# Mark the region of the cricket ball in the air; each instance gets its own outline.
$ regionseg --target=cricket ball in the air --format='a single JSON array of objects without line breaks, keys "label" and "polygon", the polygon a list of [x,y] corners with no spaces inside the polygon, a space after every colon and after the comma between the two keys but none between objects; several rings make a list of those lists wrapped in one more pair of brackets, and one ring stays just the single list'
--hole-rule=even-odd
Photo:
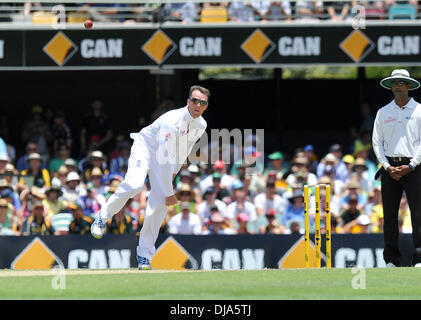
[{"label": "cricket ball in the air", "polygon": [[86,29],[91,29],[93,25],[93,22],[92,21],[88,19],[88,21],[87,19],[84,23],[84,25]]}]

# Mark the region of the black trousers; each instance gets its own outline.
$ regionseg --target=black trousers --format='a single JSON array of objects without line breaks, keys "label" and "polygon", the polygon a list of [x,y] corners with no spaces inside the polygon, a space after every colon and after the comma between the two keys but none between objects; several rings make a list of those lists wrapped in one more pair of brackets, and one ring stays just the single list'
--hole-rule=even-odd
[{"label": "black trousers", "polygon": [[[412,265],[421,262],[421,166],[417,166],[415,170],[401,178],[399,181],[394,180],[384,169],[381,176],[381,189],[384,217],[384,240],[385,244],[383,256],[386,263],[391,262],[397,266],[401,264],[401,255],[399,249],[399,232],[398,215],[400,202],[404,191],[405,191],[411,215],[413,243],[415,249],[413,254]],[[395,163],[391,162],[391,166],[398,166],[409,163]]]}]

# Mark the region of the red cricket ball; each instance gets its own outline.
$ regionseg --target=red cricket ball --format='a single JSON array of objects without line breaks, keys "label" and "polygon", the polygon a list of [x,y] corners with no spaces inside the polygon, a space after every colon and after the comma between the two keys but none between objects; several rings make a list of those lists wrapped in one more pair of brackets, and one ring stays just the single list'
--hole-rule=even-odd
[{"label": "red cricket ball", "polygon": [[84,25],[86,29],[88,29],[92,28],[93,24],[93,23],[92,21],[88,19],[89,20],[85,20]]}]

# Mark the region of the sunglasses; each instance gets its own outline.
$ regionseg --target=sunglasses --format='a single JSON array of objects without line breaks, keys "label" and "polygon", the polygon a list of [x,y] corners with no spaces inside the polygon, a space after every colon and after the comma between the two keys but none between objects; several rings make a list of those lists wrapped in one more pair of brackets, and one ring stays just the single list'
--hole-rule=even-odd
[{"label": "sunglasses", "polygon": [[408,83],[404,81],[392,81],[391,83],[392,85],[396,85],[400,86],[405,85]]},{"label": "sunglasses", "polygon": [[204,106],[208,105],[208,101],[199,99],[197,98],[189,98],[189,100],[193,102],[193,104],[197,105],[198,104],[202,105],[200,106]]}]

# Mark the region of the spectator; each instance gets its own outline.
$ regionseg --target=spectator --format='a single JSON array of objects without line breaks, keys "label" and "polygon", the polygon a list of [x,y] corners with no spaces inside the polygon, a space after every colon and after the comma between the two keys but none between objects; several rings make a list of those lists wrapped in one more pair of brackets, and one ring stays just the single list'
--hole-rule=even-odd
[{"label": "spectator", "polygon": [[[219,185],[219,187],[228,190],[230,193],[231,189],[231,186],[234,180],[234,178],[226,172],[226,166],[224,162],[220,160],[219,160],[214,163],[213,167],[214,171],[214,174],[218,173]],[[208,176],[206,179],[202,180],[200,184],[201,190],[203,193],[208,187],[213,186],[211,185],[215,183],[215,177],[217,176],[211,175],[213,176]]]},{"label": "spectator", "polygon": [[346,3],[342,2],[333,1],[331,2],[326,2],[325,4],[329,18],[332,21],[342,21],[346,20],[349,14],[350,8],[349,4],[345,2]]},{"label": "spectator", "polygon": [[112,139],[113,135],[111,124],[111,120],[108,115],[103,112],[103,103],[101,99],[95,98],[92,102],[92,111],[85,115],[83,119],[82,125],[80,133],[81,151],[83,155],[89,148],[89,144],[92,143],[92,138],[97,141],[95,147],[108,154],[107,143]]},{"label": "spectator", "polygon": [[361,193],[361,188],[359,182],[354,179],[350,179],[347,184],[346,186],[346,190],[342,193],[342,197],[340,201],[340,209],[341,211],[346,210],[349,208],[348,201],[349,203],[349,198],[354,194],[357,198],[357,209],[359,210],[363,210],[367,200],[365,196]]},{"label": "spectator", "polygon": [[126,203],[124,207],[107,222],[107,233],[112,234],[133,234],[134,230],[133,223],[131,215],[127,212],[128,204]]},{"label": "spectator", "polygon": [[399,211],[398,216],[399,230],[401,233],[405,233],[412,234],[412,229],[411,214],[410,207],[409,209],[407,198],[405,192],[404,192],[400,202]]},{"label": "spectator", "polygon": [[59,198],[62,196],[61,186],[59,185],[53,185],[48,188],[45,191],[46,198],[42,201],[43,204],[45,209],[47,218],[50,219],[56,214],[57,214],[63,210],[67,207],[67,202]]},{"label": "spectator", "polygon": [[238,214],[236,218],[238,224],[237,233],[238,234],[254,234],[248,228],[248,223],[250,219],[249,217],[246,213],[242,213],[242,212]]},{"label": "spectator", "polygon": [[355,159],[352,155],[348,154],[347,154],[342,157],[342,161],[345,165],[347,172],[347,174],[345,180],[346,181],[349,179],[353,172],[353,164],[354,166]]},{"label": "spectator", "polygon": [[202,230],[202,226],[199,216],[190,212],[190,202],[181,202],[180,206],[181,212],[177,214],[170,219],[168,223],[169,227],[169,234],[200,234]]},{"label": "spectator", "polygon": [[199,16],[198,11],[197,3],[187,2],[185,3],[168,3],[164,5],[164,9],[166,13],[166,21],[175,21],[185,23],[189,23],[197,21]]},{"label": "spectator", "polygon": [[92,182],[92,186],[91,188],[97,196],[98,195],[103,195],[107,193],[107,191],[108,187],[104,184],[103,176],[104,176],[102,171],[100,168],[96,167],[94,168],[93,168],[90,175],[91,179],[91,180],[87,183]]},{"label": "spectator", "polygon": [[286,181],[289,185],[297,184],[301,184],[303,185],[307,183],[313,185],[317,183],[317,176],[314,174],[309,172],[309,168],[308,167],[309,163],[307,157],[303,156],[299,156],[294,159],[291,165],[291,173],[287,176]]},{"label": "spectator", "polygon": [[123,171],[124,166],[125,167],[127,168],[130,155],[131,146],[130,145],[127,141],[123,141],[119,143],[118,148],[118,156],[112,159],[110,163],[110,172],[113,173],[119,174],[123,176],[125,175],[125,171]]},{"label": "spectator", "polygon": [[345,184],[348,177],[348,172],[345,165],[342,161],[342,150],[340,145],[336,144],[330,147],[330,152],[322,159],[317,168],[317,176],[320,177],[323,175],[326,170],[326,167],[334,169],[335,175],[335,179],[340,180]]},{"label": "spectator", "polygon": [[224,216],[226,216],[226,204],[222,201],[217,199],[216,196],[216,192],[214,188],[213,187],[209,187],[205,192],[203,196],[204,200],[204,201],[199,204],[198,209],[198,215],[203,223],[206,224],[209,220],[211,214],[211,210],[212,206],[216,206],[217,210]]},{"label": "spectator", "polygon": [[17,161],[16,169],[21,172],[22,171],[29,168],[29,166],[27,160],[28,156],[32,153],[38,153],[38,147],[37,143],[31,140],[26,145],[26,149],[25,147],[26,152],[23,156],[19,157]]},{"label": "spectator", "polygon": [[43,157],[43,162],[47,162],[49,157],[48,145],[52,138],[51,133],[49,126],[43,119],[42,111],[42,107],[38,105],[35,105],[32,110],[32,115],[31,120],[26,123],[23,129],[22,134],[22,139],[26,144],[29,140],[34,141],[37,145],[37,152]]},{"label": "spectator", "polygon": [[215,172],[209,177],[211,177],[213,184],[210,186],[214,188],[217,195],[217,199],[225,202],[226,203],[230,203],[231,199],[230,198],[230,194],[227,189],[221,186],[221,182],[222,176],[219,172]]},{"label": "spectator", "polygon": [[336,169],[338,161],[336,157],[333,154],[329,153],[323,159],[325,166],[324,165],[324,170],[321,177],[319,177],[319,181],[322,177],[328,177],[332,181],[332,185],[330,185],[334,188],[333,192],[336,194],[342,194],[345,184],[342,180],[338,179],[338,175],[336,173]]},{"label": "spectator", "polygon": [[235,201],[228,205],[226,212],[229,226],[232,227],[234,220],[239,213],[246,213],[249,217],[251,222],[255,223],[257,219],[256,208],[252,202],[246,201],[246,194],[244,190],[239,190],[236,195]]},{"label": "spectator", "polygon": [[242,174],[239,178],[240,183],[243,185],[243,189],[246,193],[247,199],[247,201],[254,202],[256,195],[257,197],[257,192],[254,190],[250,190],[251,181],[253,176],[246,174],[243,175]]},{"label": "spectator", "polygon": [[[291,21],[292,19],[292,11],[290,3],[291,2],[287,0],[283,0],[281,1],[270,1],[270,3],[266,10],[260,10],[260,15],[263,21],[282,21],[280,20]],[[260,1],[264,3],[269,3],[269,1]]]},{"label": "spectator", "polygon": [[371,233],[383,233],[384,221],[383,206],[381,201],[376,205],[374,206],[370,215],[371,227]]},{"label": "spectator", "polygon": [[240,22],[252,22],[256,20],[255,15],[258,14],[253,6],[251,2],[231,2],[229,6],[228,11],[229,17],[231,21]]},{"label": "spectator", "polygon": [[56,156],[49,161],[48,169],[50,172],[50,174],[54,175],[58,170],[61,166],[65,164],[65,160],[70,158],[71,152],[70,153],[70,148],[65,144],[57,146],[57,153],[55,153]]},{"label": "spectator", "polygon": [[68,202],[72,202],[72,203],[76,202],[82,197],[86,195],[86,190],[84,186],[81,182],[81,180],[79,174],[75,172],[71,172],[67,175],[66,179],[66,183],[62,188],[63,196],[62,196],[64,201],[65,200]]},{"label": "spectator", "polygon": [[116,134],[114,138],[114,150],[109,153],[108,158],[110,162],[115,158],[120,156],[120,144],[125,141],[126,137],[125,134],[119,133],[120,134]]},{"label": "spectator", "polygon": [[309,144],[304,147],[305,158],[306,156],[308,160],[308,164],[309,172],[314,174],[317,175],[317,171],[318,161],[317,156],[315,153],[315,151],[313,145]]},{"label": "spectator", "polygon": [[302,192],[303,191],[296,190],[293,194],[291,198],[289,199],[290,203],[282,216],[282,225],[287,226],[293,221],[299,221],[303,223],[300,225],[304,225],[304,196]]},{"label": "spectator", "polygon": [[62,165],[58,170],[55,176],[55,178],[56,178],[60,181],[60,185],[63,186],[67,183],[66,182],[67,175],[69,172],[69,171],[66,167],[66,165]]},{"label": "spectator", "polygon": [[367,169],[367,176],[370,181],[375,181],[375,175],[378,169],[376,163],[370,159],[370,151],[373,151],[372,147],[371,142],[367,142],[367,140],[371,141],[371,132],[366,132],[361,139],[357,139],[354,144],[354,155],[356,159],[361,158],[365,160],[365,162]]},{"label": "spectator", "polygon": [[235,230],[229,227],[224,227],[225,219],[222,215],[222,214],[216,211],[210,216],[210,225],[207,230],[202,231],[202,234],[207,234],[218,235],[222,234],[223,235],[230,234],[228,235],[236,234]]},{"label": "spectator", "polygon": [[68,206],[71,210],[73,216],[73,220],[70,224],[69,229],[69,233],[72,234],[76,234],[83,235],[90,234],[90,229],[92,222],[93,224],[93,220],[91,217],[84,215],[83,211],[83,207],[80,204],[76,203],[72,203]]},{"label": "spectator", "polygon": [[285,234],[301,234],[302,232],[301,221],[297,221],[293,220],[289,222],[287,230],[285,230]]},{"label": "spectator", "polygon": [[284,161],[284,156],[282,152],[276,151],[268,156],[269,162],[270,162],[267,169],[265,170],[264,175],[265,179],[267,179],[268,174],[271,170],[276,172],[276,180],[278,180],[282,179],[285,173],[289,171],[289,167]]},{"label": "spectator", "polygon": [[106,159],[104,155],[101,151],[97,150],[95,150],[88,156],[88,160],[90,160],[84,165],[83,176],[83,181],[86,182],[91,180],[91,173],[94,168],[101,168],[104,175],[108,175],[110,173],[108,169],[107,168]]},{"label": "spectator", "polygon": [[255,198],[254,203],[256,208],[256,212],[259,216],[264,214],[268,209],[273,209],[277,215],[282,215],[286,210],[288,206],[288,200],[275,193],[275,183],[269,180],[266,185],[266,192],[258,194]]},{"label": "spectator", "polygon": [[310,20],[317,20],[321,18],[322,18],[323,12],[323,1],[296,1],[296,8],[295,10],[297,19]]},{"label": "spectator", "polygon": [[32,153],[28,156],[27,161],[29,165],[29,168],[22,171],[21,173],[21,177],[19,182],[28,186],[29,187],[35,186],[39,188],[46,188],[51,186],[50,181],[50,175],[48,170],[41,167],[43,160],[40,154],[36,153]]},{"label": "spectator", "polygon": [[[55,156],[60,153],[60,147],[63,145],[67,146],[68,149],[71,150],[73,143],[72,133],[70,128],[66,122],[65,118],[65,114],[61,111],[57,111],[54,115],[53,122],[51,130],[52,134],[53,153]],[[67,156],[70,157],[70,154]]]},{"label": "spectator", "polygon": [[[197,213],[197,208],[198,204],[195,201],[195,195],[192,189],[189,184],[185,183],[183,183],[177,191],[176,194],[177,198],[180,202],[186,202],[190,203],[190,211],[193,213]],[[181,209],[180,204],[176,204],[175,206],[174,204],[175,214],[181,213]]]},{"label": "spectator", "polygon": [[87,193],[85,196],[80,197],[80,200],[83,205],[83,214],[87,216],[94,217],[97,212],[98,212],[105,201],[105,198],[103,194],[97,194],[94,186],[90,181],[87,185],[86,189]]},{"label": "spectator", "polygon": [[32,210],[31,214],[25,221],[22,226],[22,235],[50,235],[54,234],[54,230],[49,221],[45,217],[45,209],[41,201],[37,201],[32,204]]},{"label": "spectator", "polygon": [[15,234],[14,227],[14,217],[13,212],[9,209],[9,205],[8,201],[4,199],[0,199],[0,235],[13,235]]},{"label": "spectator", "polygon": [[354,163],[353,168],[353,174],[351,175],[351,179],[354,179],[359,182],[360,185],[363,192],[368,195],[372,190],[373,189],[372,182],[369,180],[367,171],[368,167],[367,167],[365,159],[361,158],[357,158]]},{"label": "spectator", "polygon": [[[18,184],[19,182],[19,173],[11,163],[7,163],[5,166],[4,171],[0,171],[0,178],[2,174],[3,176],[4,174],[4,178],[8,184],[12,187],[13,191],[19,193],[22,188],[22,186]],[[1,155],[0,158],[1,160]]]},{"label": "spectator", "polygon": [[356,194],[351,194],[348,198],[348,207],[341,215],[341,229],[343,233],[353,233],[353,228],[357,223],[357,218],[361,215],[361,211],[358,208],[358,198]]},{"label": "spectator", "polygon": [[259,230],[260,235],[261,234],[283,234],[285,230],[285,227],[277,222],[275,215],[275,211],[273,209],[269,209],[265,211],[265,216],[267,220],[267,225],[261,226]]}]

